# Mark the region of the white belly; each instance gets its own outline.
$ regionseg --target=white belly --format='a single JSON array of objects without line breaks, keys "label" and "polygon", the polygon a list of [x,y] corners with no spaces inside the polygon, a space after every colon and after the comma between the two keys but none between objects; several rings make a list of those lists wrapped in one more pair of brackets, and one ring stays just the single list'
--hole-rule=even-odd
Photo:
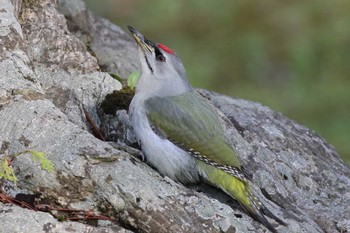
[{"label": "white belly", "polygon": [[131,113],[130,115],[135,134],[139,141],[143,152],[146,157],[148,162],[158,169],[161,174],[168,176],[173,179],[186,183],[187,182],[195,182],[199,180],[199,177],[195,161],[191,156],[168,140],[157,135],[151,128],[147,118],[143,101],[139,101],[142,97],[138,95],[135,95],[131,103],[129,112]]}]

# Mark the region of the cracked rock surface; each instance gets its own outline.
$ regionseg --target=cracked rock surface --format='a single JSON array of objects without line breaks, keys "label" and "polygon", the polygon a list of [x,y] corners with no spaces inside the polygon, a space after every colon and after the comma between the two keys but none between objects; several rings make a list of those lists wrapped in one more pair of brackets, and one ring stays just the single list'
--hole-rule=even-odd
[{"label": "cracked rock surface", "polygon": [[[0,0],[0,157],[31,149],[45,152],[55,166],[55,171],[51,173],[44,171],[26,155],[18,156],[12,164],[19,181],[16,185],[6,184],[6,192],[13,196],[19,193],[40,193],[48,205],[88,210],[113,218],[112,222],[96,221],[94,225],[69,221],[61,222],[48,213],[24,209],[14,205],[0,203],[0,232],[267,232],[265,228],[253,219],[233,200],[218,190],[204,185],[185,186],[165,177],[137,158],[139,151],[128,146],[136,146],[126,109],[121,109],[113,116],[104,114],[99,107],[107,94],[121,89],[121,84],[104,71],[111,72],[125,78],[138,67],[136,48],[131,38],[117,26],[92,14],[81,0],[40,0],[36,1],[14,0]],[[287,228],[271,221],[279,232],[345,232],[350,230],[350,170],[331,146],[314,132],[257,103],[224,96],[203,90],[197,91],[210,100],[221,112],[227,133],[238,153],[243,165],[255,184],[254,191],[271,211],[287,223]],[[101,127],[107,139],[113,139],[114,143],[101,141],[92,135],[91,125],[86,121],[85,110],[97,125]]]}]

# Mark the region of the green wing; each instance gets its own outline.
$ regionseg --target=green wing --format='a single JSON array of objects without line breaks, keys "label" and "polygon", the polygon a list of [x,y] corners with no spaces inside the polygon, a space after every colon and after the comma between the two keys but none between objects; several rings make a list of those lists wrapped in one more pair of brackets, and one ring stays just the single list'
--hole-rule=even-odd
[{"label": "green wing", "polygon": [[218,115],[214,109],[207,103],[205,99],[194,92],[190,92],[178,96],[168,97],[153,97],[145,102],[149,121],[155,131],[189,152],[189,153],[200,160],[197,163],[206,174],[209,182],[215,186],[220,188],[239,202],[256,219],[262,223],[273,232],[277,232],[271,224],[265,218],[264,214],[273,218],[281,224],[285,225],[285,223],[266,209],[256,197],[251,193],[247,179],[241,171],[240,163],[224,132]]},{"label": "green wing", "polygon": [[188,92],[181,95],[166,97],[153,97],[145,101],[147,111],[147,115],[150,123],[156,132],[163,134],[166,138],[187,151],[194,156],[209,164],[221,165],[225,170],[225,166],[230,166],[240,168],[240,163],[233,148],[231,147],[222,127],[218,113],[206,101],[202,96],[194,92]]}]

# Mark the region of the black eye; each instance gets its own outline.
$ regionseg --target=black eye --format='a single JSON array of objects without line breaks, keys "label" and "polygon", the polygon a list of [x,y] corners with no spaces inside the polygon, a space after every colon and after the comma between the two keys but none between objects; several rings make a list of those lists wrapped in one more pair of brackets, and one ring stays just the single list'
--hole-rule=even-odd
[{"label": "black eye", "polygon": [[158,47],[155,47],[155,53],[156,61],[165,62],[166,60],[166,58],[165,57],[159,49]]},{"label": "black eye", "polygon": [[156,60],[161,62],[165,62],[166,60],[166,58],[161,54],[160,54],[156,56]]}]

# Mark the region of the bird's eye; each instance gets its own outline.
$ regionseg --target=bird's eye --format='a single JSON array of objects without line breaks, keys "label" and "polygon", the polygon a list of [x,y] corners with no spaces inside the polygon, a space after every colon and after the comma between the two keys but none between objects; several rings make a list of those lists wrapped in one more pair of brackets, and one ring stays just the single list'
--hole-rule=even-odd
[{"label": "bird's eye", "polygon": [[166,60],[165,56],[161,55],[163,54],[158,54],[160,55],[156,56],[156,60],[161,62],[165,62]]}]

